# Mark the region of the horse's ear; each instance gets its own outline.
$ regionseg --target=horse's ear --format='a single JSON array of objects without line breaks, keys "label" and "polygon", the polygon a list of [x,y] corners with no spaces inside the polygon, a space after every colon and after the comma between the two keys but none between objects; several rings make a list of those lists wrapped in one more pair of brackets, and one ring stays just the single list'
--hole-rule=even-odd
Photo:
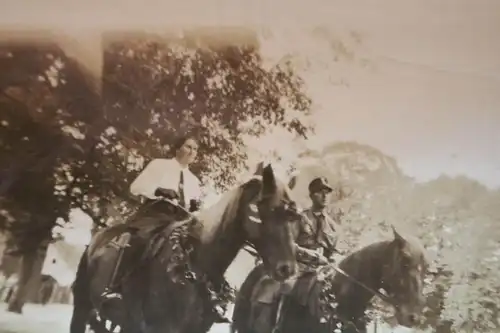
[{"label": "horse's ear", "polygon": [[257,166],[255,171],[254,174],[256,176],[261,176],[263,175],[264,163],[262,160]]},{"label": "horse's ear", "polygon": [[270,163],[263,169],[262,173],[263,181],[263,186],[262,191],[264,195],[274,194],[276,191],[277,186],[274,171]]},{"label": "horse's ear", "polygon": [[391,224],[391,228],[393,232],[394,238],[394,242],[398,244],[403,245],[407,242],[406,241],[402,235],[398,232],[395,226]]},{"label": "horse's ear", "polygon": [[289,181],[288,186],[290,190],[291,188],[291,190],[296,186],[297,180],[297,176],[295,175],[293,175]]}]

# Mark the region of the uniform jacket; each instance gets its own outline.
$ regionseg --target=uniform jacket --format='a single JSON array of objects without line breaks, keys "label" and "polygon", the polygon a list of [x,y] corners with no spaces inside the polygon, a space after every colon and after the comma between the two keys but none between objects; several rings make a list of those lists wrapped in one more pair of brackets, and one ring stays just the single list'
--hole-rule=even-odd
[{"label": "uniform jacket", "polygon": [[296,241],[297,247],[297,258],[299,262],[306,264],[310,264],[316,260],[317,253],[318,253],[328,258],[330,258],[335,251],[340,231],[339,225],[324,211],[314,211],[311,207],[304,212],[305,218],[300,222],[299,231]]}]

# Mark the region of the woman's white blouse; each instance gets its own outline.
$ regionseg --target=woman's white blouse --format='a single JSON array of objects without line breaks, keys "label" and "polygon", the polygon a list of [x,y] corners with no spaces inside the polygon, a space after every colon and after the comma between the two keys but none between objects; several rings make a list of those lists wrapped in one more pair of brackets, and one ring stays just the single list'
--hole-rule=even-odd
[{"label": "woman's white blouse", "polygon": [[130,191],[133,195],[141,195],[151,199],[157,198],[154,193],[158,187],[175,190],[177,193],[179,188],[180,176],[181,171],[183,172],[184,180],[184,200],[188,205],[191,199],[200,200],[202,196],[200,182],[198,178],[187,168],[182,167],[175,158],[173,159],[155,159],[150,162],[131,184]]}]

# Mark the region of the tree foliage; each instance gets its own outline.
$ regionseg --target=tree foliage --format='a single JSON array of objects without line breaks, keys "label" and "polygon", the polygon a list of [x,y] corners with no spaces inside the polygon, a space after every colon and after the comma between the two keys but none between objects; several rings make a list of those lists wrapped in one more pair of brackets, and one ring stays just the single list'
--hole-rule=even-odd
[{"label": "tree foliage", "polygon": [[270,124],[281,126],[298,135],[306,136],[308,129],[298,119],[287,116],[287,111],[292,109],[307,114],[310,107],[310,101],[304,93],[301,79],[286,64],[267,70],[263,69],[257,44],[230,45],[204,44],[188,33],[184,38],[161,41],[151,36],[108,43],[105,52],[104,87],[106,116],[116,129],[127,148],[139,151],[148,159],[166,149],[180,133],[193,133],[200,141],[200,157],[193,167],[196,172],[204,176],[210,175],[216,185],[224,187],[234,182],[234,170],[244,166],[246,155],[242,134],[262,135]]},{"label": "tree foliage", "polygon": [[3,215],[7,215],[9,220],[15,222],[8,225],[9,229],[20,242],[19,248],[27,251],[38,246],[40,240],[48,237],[57,217],[67,216],[71,200],[64,191],[59,190],[61,167],[84,155],[84,147],[69,129],[80,128],[87,132],[94,119],[99,113],[99,104],[94,92],[85,80],[84,76],[77,63],[66,57],[64,53],[56,44],[43,45],[3,45],[0,51],[0,65],[2,73],[0,103],[0,144],[1,200]]},{"label": "tree foliage", "polygon": [[188,132],[195,135],[200,143],[199,157],[193,168],[209,187],[224,188],[235,181],[235,171],[244,167],[246,155],[242,134],[258,136],[264,133],[267,125],[274,124],[300,136],[306,136],[310,129],[286,111],[293,110],[305,115],[309,114],[310,101],[303,91],[303,83],[285,63],[270,69],[263,68],[257,43],[211,45],[195,35],[186,34],[183,38],[167,39],[149,35],[105,40],[102,93],[100,97],[92,89],[86,74],[75,60],[68,58],[57,45],[8,45],[2,49],[2,68],[6,69],[1,81],[2,93],[1,135],[2,211],[13,222],[8,227],[13,234],[42,233],[34,225],[40,225],[46,238],[58,217],[66,217],[71,208],[80,208],[97,220],[105,221],[112,215],[122,217],[136,203],[128,191],[130,182],[151,158],[164,157],[169,145],[180,135]]},{"label": "tree foliage", "polygon": [[36,265],[52,237],[53,228],[59,218],[67,219],[72,208],[80,208],[98,222],[122,221],[136,204],[129,192],[129,183],[151,158],[161,157],[178,136],[189,131],[200,142],[199,159],[192,169],[211,187],[224,188],[235,180],[235,171],[243,167],[247,156],[241,134],[259,136],[265,132],[267,125],[272,124],[304,137],[310,129],[287,111],[293,110],[307,116],[311,102],[303,91],[302,82],[286,64],[269,69],[263,69],[257,44],[198,45],[203,41],[192,34],[181,38],[168,40],[145,36],[109,42],[105,45],[101,95],[93,88],[92,79],[77,61],[68,57],[56,43],[3,45],[0,50],[0,127],[0,227],[8,230],[22,257],[18,290],[8,310],[21,312],[33,277],[40,274],[41,265]]}]

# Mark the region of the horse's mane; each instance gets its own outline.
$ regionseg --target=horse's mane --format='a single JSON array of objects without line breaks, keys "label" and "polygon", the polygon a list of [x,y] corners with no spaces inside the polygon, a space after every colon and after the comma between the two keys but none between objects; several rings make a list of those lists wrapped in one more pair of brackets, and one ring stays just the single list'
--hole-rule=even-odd
[{"label": "horse's mane", "polygon": [[[208,243],[218,234],[226,228],[237,216],[240,201],[245,189],[251,182],[247,182],[230,190],[225,193],[212,205],[202,210],[196,218],[198,223],[192,224],[184,231],[202,243]],[[146,216],[141,218],[143,223],[151,227],[142,230],[140,231],[146,234],[149,240],[147,254],[148,257],[154,257],[163,245],[163,240],[164,232],[172,226],[185,222],[192,221],[191,216],[182,221],[172,215],[159,212],[153,216]],[[251,181],[260,181],[251,179]]]},{"label": "horse's mane", "polygon": [[[245,182],[245,183],[230,190],[223,194],[219,200],[213,205],[201,211],[197,219],[201,222],[201,229],[199,232],[199,237],[202,243],[206,243],[213,239],[220,231],[224,230],[227,225],[237,217],[240,202],[245,189],[246,189],[250,182]],[[250,181],[259,181],[253,179]]]},{"label": "horse's mane", "polygon": [[368,259],[372,260],[375,258],[382,258],[382,254],[387,248],[391,241],[385,240],[381,241],[378,241],[365,246],[351,253],[344,258],[339,262],[339,267],[345,270],[351,271],[355,269],[356,273],[358,269],[365,268],[366,270],[366,264],[365,260]]},{"label": "horse's mane", "polygon": [[[254,174],[249,180],[227,192],[213,205],[208,208],[201,211],[198,220],[200,220],[202,228],[199,237],[203,243],[209,242],[217,234],[224,230],[226,226],[236,218],[239,211],[241,200],[245,190],[254,185],[262,183],[262,176],[258,174]],[[291,197],[291,191],[281,179],[275,176],[278,195],[275,197],[278,198],[283,196],[287,197]],[[249,201],[254,201],[256,198],[248,198]]]},{"label": "horse's mane", "polygon": [[[381,240],[383,241],[378,241],[365,246],[355,251],[348,255],[339,262],[339,267],[345,270],[350,270],[355,274],[359,268],[366,270],[366,260],[375,265],[380,264],[380,261],[386,259],[388,249],[393,240]],[[420,240],[416,237],[405,233],[404,240],[412,250],[423,254],[425,261],[428,261],[427,254],[424,246]]]},{"label": "horse's mane", "polygon": [[[221,234],[230,223],[236,219],[238,214],[242,197],[246,189],[257,183],[262,183],[262,177],[260,174],[263,170],[259,170],[252,175],[249,180],[237,186],[223,194],[220,197],[214,204],[201,210],[196,218],[199,222],[195,231],[196,237],[203,243],[209,243],[216,235]],[[291,197],[291,192],[281,178],[275,176],[276,184],[278,187],[279,196]],[[165,216],[166,219],[172,220],[172,217]],[[249,198],[249,200],[253,200],[256,198]]]}]

